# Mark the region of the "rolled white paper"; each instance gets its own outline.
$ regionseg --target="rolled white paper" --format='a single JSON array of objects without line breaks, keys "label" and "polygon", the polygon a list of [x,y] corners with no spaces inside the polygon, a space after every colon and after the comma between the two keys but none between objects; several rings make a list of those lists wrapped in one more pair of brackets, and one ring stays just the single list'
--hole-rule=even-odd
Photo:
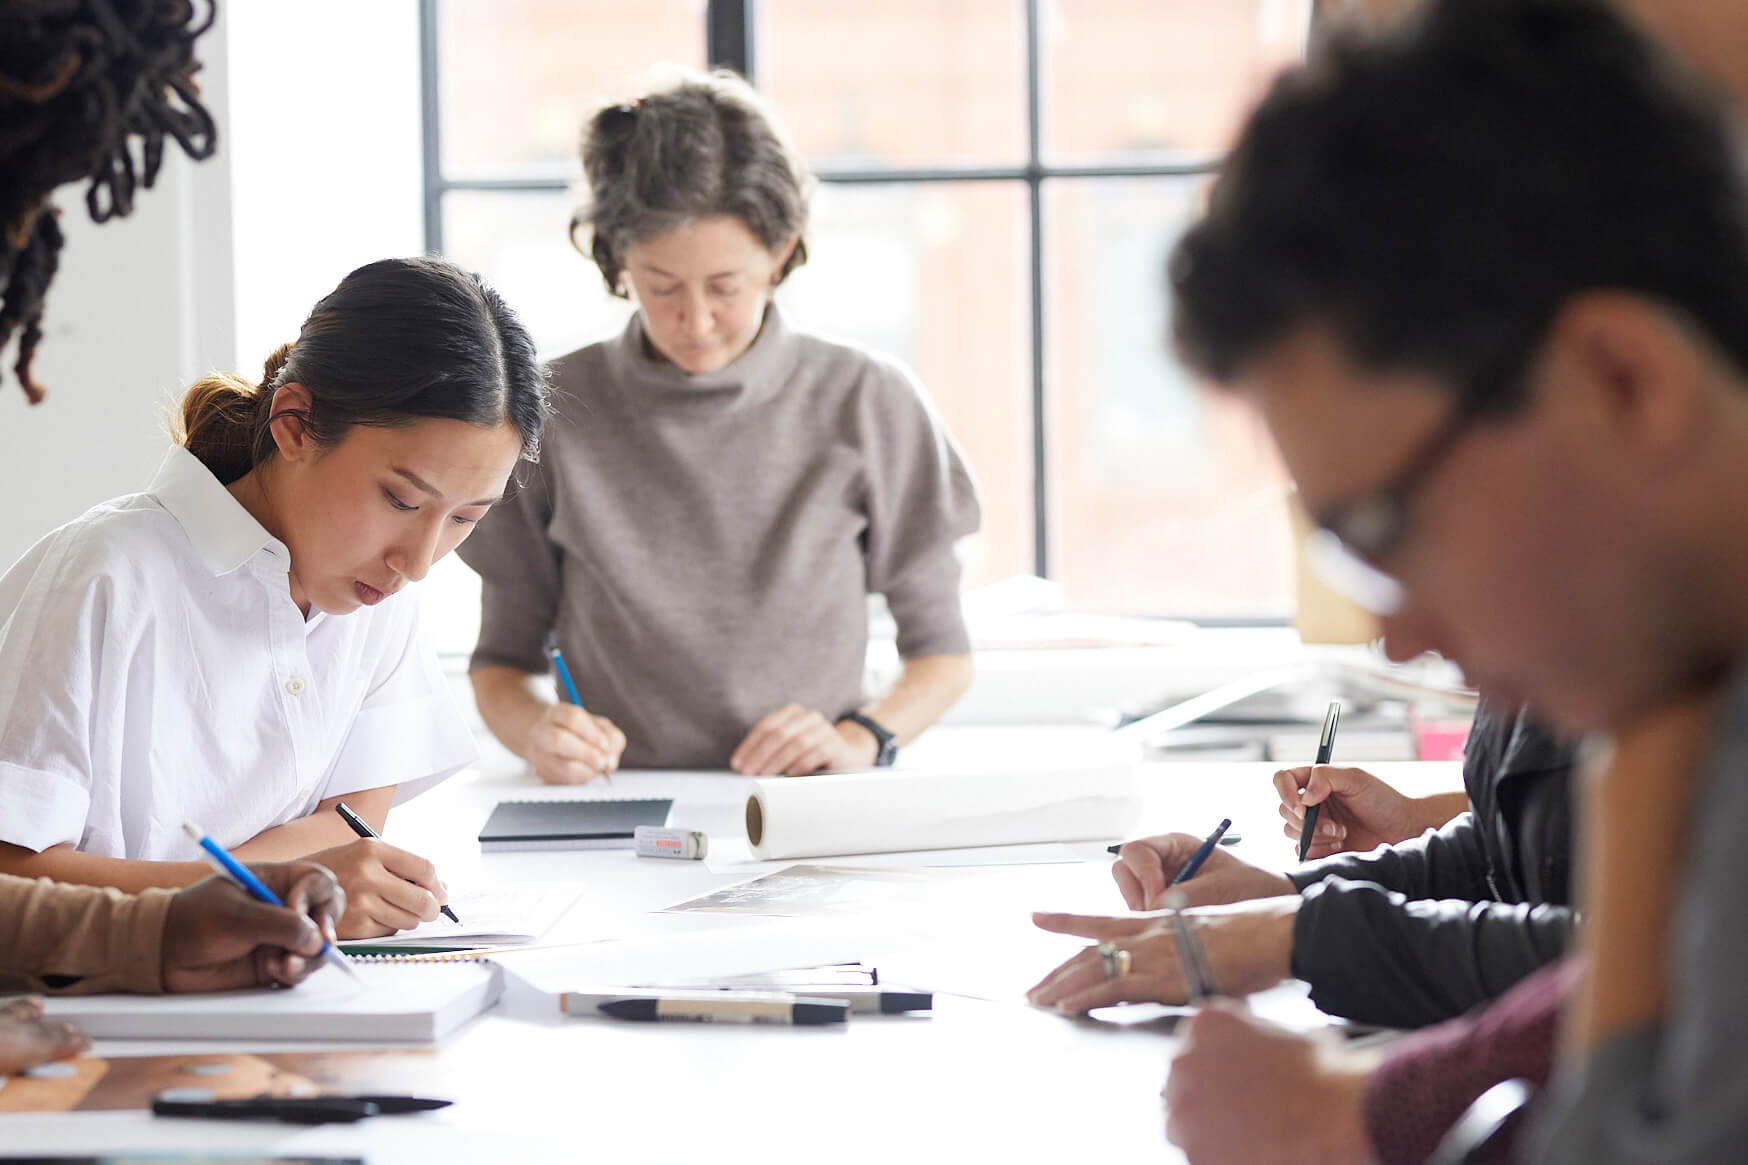
[{"label": "rolled white paper", "polygon": [[746,809],[747,834],[753,855],[760,860],[1014,844],[1110,839],[1126,836],[1140,813],[1141,801],[1134,768],[1126,767],[1022,772],[874,772],[754,780]]}]

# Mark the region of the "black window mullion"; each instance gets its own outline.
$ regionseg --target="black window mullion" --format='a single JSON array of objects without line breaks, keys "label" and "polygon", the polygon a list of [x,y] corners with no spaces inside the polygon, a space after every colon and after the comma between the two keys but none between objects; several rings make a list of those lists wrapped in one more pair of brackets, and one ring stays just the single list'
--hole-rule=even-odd
[{"label": "black window mullion", "polygon": [[732,69],[753,82],[755,59],[754,48],[755,0],[708,0],[706,7],[706,60],[710,68],[723,67]]},{"label": "black window mullion", "polygon": [[424,244],[427,254],[441,254],[443,247],[442,197],[445,189],[441,161],[440,87],[438,40],[438,0],[419,0],[419,28],[421,119],[423,180]]},{"label": "black window mullion", "polygon": [[1049,579],[1049,509],[1046,419],[1046,383],[1044,319],[1042,106],[1040,67],[1040,17],[1038,0],[1026,0],[1027,174],[1029,215],[1030,311],[1034,550],[1034,574]]}]

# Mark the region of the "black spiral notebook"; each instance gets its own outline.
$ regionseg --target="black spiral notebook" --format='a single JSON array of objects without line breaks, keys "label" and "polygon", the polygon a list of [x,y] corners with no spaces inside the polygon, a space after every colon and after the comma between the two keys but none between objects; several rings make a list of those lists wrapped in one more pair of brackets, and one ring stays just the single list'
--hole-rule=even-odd
[{"label": "black spiral notebook", "polygon": [[635,828],[640,825],[665,826],[672,799],[620,799],[616,800],[505,801],[498,803],[477,837],[483,852],[547,849],[632,848]]}]

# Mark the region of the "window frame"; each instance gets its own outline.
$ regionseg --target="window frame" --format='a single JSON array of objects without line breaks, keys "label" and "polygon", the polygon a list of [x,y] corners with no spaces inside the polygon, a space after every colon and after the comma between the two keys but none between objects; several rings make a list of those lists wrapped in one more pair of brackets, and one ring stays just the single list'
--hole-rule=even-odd
[{"label": "window frame", "polygon": [[[1045,186],[1057,180],[1207,176],[1224,160],[1220,153],[1186,155],[1179,161],[1069,165],[1049,163],[1043,149],[1043,81],[1040,44],[1041,0],[1014,0],[1023,7],[1025,31],[1026,153],[1023,163],[1011,166],[918,166],[883,168],[813,168],[814,177],[822,184],[864,185],[985,182],[1024,183],[1027,192],[1029,288],[1033,570],[1039,577],[1052,578],[1048,410],[1050,391],[1047,357],[1050,338],[1045,309]],[[531,177],[485,179],[449,176],[443,172],[441,157],[440,67],[438,25],[440,0],[418,0],[424,185],[425,245],[429,252],[441,253],[443,246],[442,200],[448,192],[549,192],[570,189],[570,181]],[[734,69],[757,86],[757,0],[708,0],[705,6],[706,56],[710,66]],[[1287,621],[1277,616],[1224,616],[1198,620],[1205,625],[1278,626]],[[1315,25],[1321,3],[1313,0],[1310,22]]]}]

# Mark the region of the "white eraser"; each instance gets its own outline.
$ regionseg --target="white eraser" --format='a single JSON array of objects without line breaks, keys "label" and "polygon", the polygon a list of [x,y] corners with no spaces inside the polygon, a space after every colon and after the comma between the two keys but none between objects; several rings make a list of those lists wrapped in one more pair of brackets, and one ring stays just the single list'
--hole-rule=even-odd
[{"label": "white eraser", "polygon": [[678,828],[639,826],[634,831],[634,846],[637,856],[696,860],[706,857],[708,845],[707,835],[701,831]]}]

